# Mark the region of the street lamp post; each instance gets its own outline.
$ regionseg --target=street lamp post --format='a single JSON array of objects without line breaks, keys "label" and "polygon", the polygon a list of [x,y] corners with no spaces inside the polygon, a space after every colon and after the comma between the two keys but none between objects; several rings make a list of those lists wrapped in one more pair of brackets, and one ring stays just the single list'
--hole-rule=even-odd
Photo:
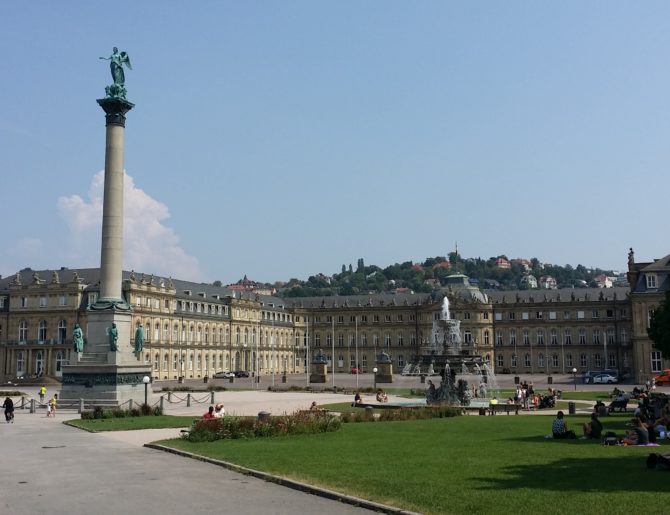
[{"label": "street lamp post", "polygon": [[574,388],[575,392],[577,390],[577,386],[576,377],[577,370],[578,369],[574,368],[572,370],[573,376]]},{"label": "street lamp post", "polygon": [[374,389],[375,390],[377,389],[376,384],[376,375],[378,371],[378,370],[375,366],[372,371],[373,371]]},{"label": "street lamp post", "polygon": [[144,404],[147,405],[148,405],[148,386],[151,381],[151,378],[148,376],[144,376],[142,381],[143,381],[145,389],[145,397]]}]

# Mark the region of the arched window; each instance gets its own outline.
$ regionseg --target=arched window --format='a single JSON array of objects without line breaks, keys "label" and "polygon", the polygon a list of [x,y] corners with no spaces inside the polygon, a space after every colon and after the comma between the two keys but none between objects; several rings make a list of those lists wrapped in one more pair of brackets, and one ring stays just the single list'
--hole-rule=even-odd
[{"label": "arched window", "polygon": [[531,359],[530,354],[526,353],[524,356],[524,366],[526,367],[530,367],[531,365]]},{"label": "arched window", "polygon": [[540,367],[544,367],[544,357],[543,353],[539,353],[538,356],[538,366]]},{"label": "arched window", "polygon": [[241,342],[240,341],[240,331],[239,327],[237,328],[236,329],[236,337],[235,342],[238,346]]},{"label": "arched window", "polygon": [[154,340],[157,342],[161,341],[160,340],[160,323],[158,322],[156,322],[154,326]]},{"label": "arched window", "polygon": [[160,357],[159,353],[156,353],[154,357],[154,363],[153,365],[154,371],[159,371]]}]

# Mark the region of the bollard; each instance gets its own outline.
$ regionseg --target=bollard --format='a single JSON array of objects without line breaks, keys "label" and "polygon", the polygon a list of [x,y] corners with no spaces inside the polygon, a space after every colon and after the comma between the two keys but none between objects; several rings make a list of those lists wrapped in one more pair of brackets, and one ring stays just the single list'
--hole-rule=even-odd
[{"label": "bollard", "polygon": [[160,408],[162,414],[164,411],[164,397],[162,394],[160,397]]},{"label": "bollard", "polygon": [[36,412],[35,407],[35,403],[36,405],[35,399],[31,399],[30,406],[30,413],[33,414]]},{"label": "bollard", "polygon": [[266,422],[268,421],[271,414],[269,412],[265,411],[262,411],[258,413],[258,421],[261,422]]},{"label": "bollard", "polygon": [[132,410],[133,406],[133,401],[131,398],[128,402],[128,409],[129,411]]},{"label": "bollard", "polygon": [[25,402],[26,400],[24,396],[22,396],[21,399],[21,404],[20,409],[24,409],[25,407]]},{"label": "bollard", "polygon": [[83,413],[84,409],[84,399],[79,399],[79,405],[78,412],[79,414]]},{"label": "bollard", "polygon": [[191,395],[189,392],[187,395],[187,402],[186,406],[189,407],[191,406]]},{"label": "bollard", "polygon": [[211,393],[211,397],[210,404],[212,404],[212,406],[215,402],[215,392],[213,391],[209,392]]},{"label": "bollard", "polygon": [[168,391],[168,402],[172,402],[172,391]]}]

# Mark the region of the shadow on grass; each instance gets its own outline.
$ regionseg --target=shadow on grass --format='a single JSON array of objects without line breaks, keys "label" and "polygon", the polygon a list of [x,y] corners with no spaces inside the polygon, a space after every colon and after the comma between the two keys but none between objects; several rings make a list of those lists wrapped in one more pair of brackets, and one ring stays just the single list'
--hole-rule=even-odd
[{"label": "shadow on grass", "polygon": [[[584,458],[564,458],[548,463],[513,465],[497,469],[507,477],[502,478],[484,477],[472,478],[487,484],[478,490],[502,489],[509,490],[527,489],[610,493],[621,492],[667,492],[670,474],[645,468],[647,454],[610,457]],[[650,448],[650,452],[659,452],[654,450]]]}]

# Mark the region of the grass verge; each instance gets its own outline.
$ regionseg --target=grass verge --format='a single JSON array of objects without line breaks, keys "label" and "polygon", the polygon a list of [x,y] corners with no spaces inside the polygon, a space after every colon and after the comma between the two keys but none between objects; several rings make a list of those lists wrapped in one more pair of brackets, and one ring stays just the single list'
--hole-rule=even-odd
[{"label": "grass verge", "polygon": [[190,427],[197,417],[191,416],[175,416],[164,415],[160,416],[152,416],[132,417],[86,420],[74,419],[63,422],[68,425],[93,432],[110,431],[121,431],[145,429],[177,428],[186,427]]}]

